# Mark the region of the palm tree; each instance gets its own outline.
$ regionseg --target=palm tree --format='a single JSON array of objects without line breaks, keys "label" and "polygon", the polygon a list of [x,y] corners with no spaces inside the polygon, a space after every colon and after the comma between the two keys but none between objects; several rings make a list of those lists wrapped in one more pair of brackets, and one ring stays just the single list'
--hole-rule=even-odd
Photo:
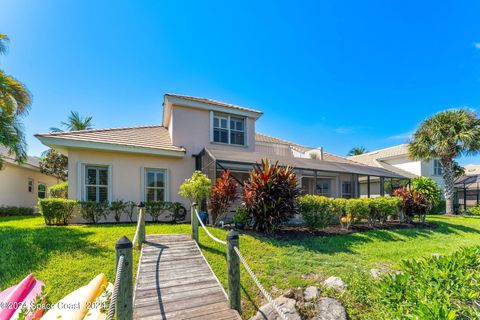
[{"label": "palm tree", "polygon": [[422,122],[414,134],[408,146],[410,157],[416,160],[424,160],[439,159],[443,168],[443,177],[445,185],[446,214],[453,214],[454,181],[455,177],[455,157],[463,155],[474,155],[480,151],[480,120],[475,112],[465,109],[453,109],[440,112]]},{"label": "palm tree", "polygon": [[350,150],[347,154],[347,156],[351,156],[360,155],[365,153],[368,152],[363,146],[359,146],[361,147],[355,147]]},{"label": "palm tree", "polygon": [[[32,102],[32,98],[31,94],[23,84],[14,78],[4,73],[4,71],[0,69],[0,146],[6,147],[8,153],[15,156],[16,161],[20,162],[25,161],[27,154],[26,150],[27,148],[24,132],[23,124],[20,120],[21,117],[26,115]],[[0,34],[0,54],[6,54],[8,38],[5,34]],[[2,164],[2,160],[0,158],[0,168]]]},{"label": "palm tree", "polygon": [[[61,125],[66,128],[67,131],[71,131],[88,130],[93,128],[92,119],[92,117],[90,116],[83,118],[79,115],[79,113],[75,111],[71,111],[67,121],[66,122],[62,121]],[[60,129],[55,127],[51,127],[50,130],[54,132],[61,132],[64,131]]]}]

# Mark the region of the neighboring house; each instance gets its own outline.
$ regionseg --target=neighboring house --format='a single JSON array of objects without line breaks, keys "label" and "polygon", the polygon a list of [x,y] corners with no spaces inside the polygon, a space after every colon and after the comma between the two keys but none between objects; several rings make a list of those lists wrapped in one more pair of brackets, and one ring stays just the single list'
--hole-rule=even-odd
[{"label": "neighboring house", "polygon": [[208,99],[166,93],[163,104],[163,120],[161,125],[39,134],[35,135],[41,142],[68,156],[69,160],[69,198],[93,201],[131,200],[136,202],[152,200],[178,201],[188,208],[188,202],[178,195],[179,185],[196,170],[201,170],[213,181],[223,170],[230,169],[234,177],[242,183],[248,176],[248,171],[264,158],[294,167],[299,177],[299,186],[306,192],[335,197],[352,197],[382,195],[384,189],[360,188],[367,182],[376,179],[383,183],[386,178],[409,178],[402,174],[379,167],[361,164],[324,152],[322,148],[309,148],[258,133],[255,129],[256,120],[262,116],[262,112]]},{"label": "neighboring house", "polygon": [[465,175],[476,175],[480,174],[480,165],[476,164],[469,164],[464,166],[465,171]]},{"label": "neighboring house", "polygon": [[442,176],[443,170],[440,161],[436,159],[428,161],[416,160],[412,160],[409,155],[408,148],[408,143],[378,150],[355,156],[347,157],[347,159],[367,165],[374,166],[388,170],[404,176],[410,178],[422,176],[431,178],[437,182],[438,186],[442,189],[444,188],[444,182]]},{"label": "neighboring house", "polygon": [[10,156],[5,148],[0,146],[0,156],[3,161],[3,167],[0,171],[0,206],[35,207],[39,198],[44,198],[48,196],[48,187],[57,183],[57,179],[51,176],[41,173],[40,171],[38,158],[29,156],[24,164],[18,164],[12,156]]}]

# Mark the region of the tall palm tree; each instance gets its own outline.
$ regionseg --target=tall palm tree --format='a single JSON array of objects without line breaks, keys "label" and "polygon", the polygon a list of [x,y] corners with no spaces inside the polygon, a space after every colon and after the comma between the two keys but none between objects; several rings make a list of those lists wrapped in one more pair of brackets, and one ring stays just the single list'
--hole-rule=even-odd
[{"label": "tall palm tree", "polygon": [[[14,78],[4,73],[4,71],[0,69],[0,146],[6,147],[8,153],[15,156],[16,161],[20,162],[25,161],[27,155],[26,151],[27,147],[25,138],[23,125],[20,119],[27,114],[32,102],[32,98],[31,94],[23,84]],[[5,34],[0,34],[0,54],[6,54],[8,38]],[[0,158],[0,168],[2,165],[2,161]]]},{"label": "tall palm tree", "polygon": [[347,154],[347,156],[351,156],[360,155],[365,153],[368,152],[363,146],[359,146],[361,147],[355,147],[350,150]]},{"label": "tall palm tree", "polygon": [[[92,117],[88,116],[84,118],[81,117],[78,112],[74,111],[71,111],[67,121],[66,122],[62,121],[61,125],[66,128],[67,131],[71,131],[88,130],[93,128]],[[51,127],[50,130],[54,132],[59,132],[64,131],[60,129],[55,127]]]},{"label": "tall palm tree", "polygon": [[439,159],[443,168],[443,178],[445,185],[446,214],[453,214],[454,181],[455,177],[455,158],[462,155],[474,155],[480,151],[480,120],[475,112],[465,109],[453,109],[440,112],[422,122],[419,127],[413,135],[408,147],[411,158],[415,160],[424,160]]}]

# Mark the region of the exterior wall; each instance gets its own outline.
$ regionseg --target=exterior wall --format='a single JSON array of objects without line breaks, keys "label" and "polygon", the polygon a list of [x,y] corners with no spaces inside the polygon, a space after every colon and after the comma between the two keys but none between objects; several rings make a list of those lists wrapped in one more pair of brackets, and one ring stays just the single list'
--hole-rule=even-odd
[{"label": "exterior wall", "polygon": [[80,200],[82,196],[82,187],[81,168],[82,164],[89,164],[108,165],[111,169],[110,181],[111,195],[111,200],[122,200],[138,202],[144,201],[143,194],[144,194],[143,177],[145,168],[150,168],[167,169],[167,201],[177,201],[183,204],[187,210],[187,217],[190,209],[190,205],[188,201],[178,195],[178,190],[181,183],[192,175],[195,167],[194,157],[186,156],[183,158],[165,157],[115,152],[107,152],[95,150],[90,150],[70,149],[68,153],[69,161],[69,198]]},{"label": "exterior wall", "polygon": [[223,144],[213,143],[210,140],[210,132],[211,128],[210,119],[210,111],[197,109],[175,105],[172,109],[172,113],[169,130],[173,145],[184,147],[187,151],[187,155],[196,154],[203,150],[203,148],[207,147],[237,150],[239,149],[247,151],[255,151],[255,120],[248,117],[246,123],[247,133],[247,146],[235,146]]},{"label": "exterior wall", "polygon": [[255,151],[263,153],[272,155],[285,156],[293,156],[292,152],[288,146],[285,146],[272,144],[266,145],[268,144],[259,144],[258,142],[255,146]]},{"label": "exterior wall", "polygon": [[[39,183],[44,183],[49,187],[57,183],[57,179],[53,177],[43,174],[36,170],[13,164],[4,162],[5,166],[3,170],[0,170],[0,206],[36,207],[38,200],[38,187]],[[28,190],[28,179],[33,179],[34,188],[32,194]]]},{"label": "exterior wall", "polygon": [[421,177],[422,173],[422,162],[420,161],[414,161],[410,159],[406,156],[402,157],[385,160],[386,163],[394,166],[401,169]]},{"label": "exterior wall", "polygon": [[432,160],[430,161],[422,161],[421,166],[421,174],[422,176],[431,178],[436,181],[436,182],[443,191],[444,187],[444,183],[443,179],[441,175],[435,175],[434,172],[434,161]]}]

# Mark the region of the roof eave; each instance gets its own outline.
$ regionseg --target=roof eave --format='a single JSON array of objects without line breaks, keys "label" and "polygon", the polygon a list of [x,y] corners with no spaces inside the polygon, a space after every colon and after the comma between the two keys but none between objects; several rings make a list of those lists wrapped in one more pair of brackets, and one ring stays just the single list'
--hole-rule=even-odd
[{"label": "roof eave", "polygon": [[178,157],[180,158],[185,156],[185,150],[175,150],[151,148],[118,144],[107,143],[78,140],[51,137],[40,135],[35,135],[36,138],[40,140],[43,144],[52,148],[67,149],[72,148],[96,150],[109,151],[113,151],[129,153],[145,154],[154,155],[174,157]]}]

